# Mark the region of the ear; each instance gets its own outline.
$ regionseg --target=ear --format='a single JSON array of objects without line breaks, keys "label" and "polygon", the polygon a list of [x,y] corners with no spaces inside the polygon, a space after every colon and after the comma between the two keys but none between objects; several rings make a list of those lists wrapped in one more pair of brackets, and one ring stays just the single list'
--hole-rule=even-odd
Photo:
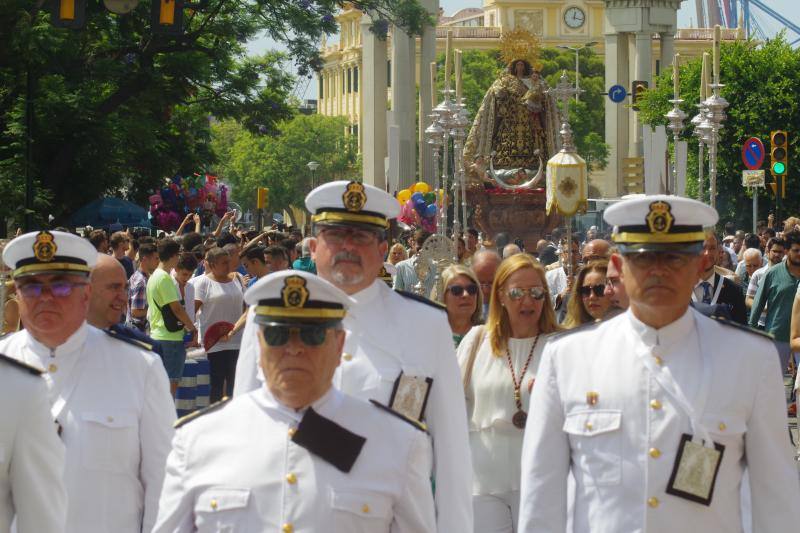
[{"label": "ear", "polygon": [[309,241],[309,248],[312,260],[316,261],[316,256],[317,240],[318,239],[314,238]]}]

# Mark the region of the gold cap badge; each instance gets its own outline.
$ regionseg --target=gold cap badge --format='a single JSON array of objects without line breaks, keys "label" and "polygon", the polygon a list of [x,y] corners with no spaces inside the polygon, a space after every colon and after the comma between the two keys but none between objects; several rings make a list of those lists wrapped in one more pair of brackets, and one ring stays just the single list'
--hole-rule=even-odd
[{"label": "gold cap badge", "polygon": [[669,203],[664,201],[657,201],[651,203],[649,207],[649,212],[646,218],[647,225],[650,232],[656,234],[668,234],[674,222],[674,218],[671,212],[671,207]]},{"label": "gold cap badge", "polygon": [[354,181],[347,184],[346,190],[343,194],[343,200],[344,206],[348,211],[353,212],[361,211],[366,203],[367,199],[364,185]]},{"label": "gold cap badge", "polygon": [[50,262],[54,259],[57,249],[57,245],[55,244],[54,237],[51,233],[45,230],[46,231],[40,231],[37,235],[33,247],[34,257],[41,262]]},{"label": "gold cap badge", "polygon": [[309,292],[306,286],[306,280],[299,276],[289,276],[284,281],[284,287],[281,292],[284,306],[288,308],[303,308],[309,297]]}]

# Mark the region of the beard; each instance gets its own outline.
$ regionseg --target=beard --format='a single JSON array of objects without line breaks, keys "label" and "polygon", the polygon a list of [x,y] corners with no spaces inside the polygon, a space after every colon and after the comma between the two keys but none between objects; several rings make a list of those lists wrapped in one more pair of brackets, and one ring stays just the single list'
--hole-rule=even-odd
[{"label": "beard", "polygon": [[[344,286],[361,284],[365,278],[361,257],[346,251],[343,251],[336,254],[333,259],[331,272],[331,276],[335,284]],[[342,262],[352,263],[362,268],[355,271],[350,271],[346,268],[341,268],[340,263]]]}]

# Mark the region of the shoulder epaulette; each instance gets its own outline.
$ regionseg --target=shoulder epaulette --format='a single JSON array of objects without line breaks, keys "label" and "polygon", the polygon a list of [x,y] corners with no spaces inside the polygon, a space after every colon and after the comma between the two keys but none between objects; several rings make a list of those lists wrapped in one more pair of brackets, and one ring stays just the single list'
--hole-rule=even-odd
[{"label": "shoulder epaulette", "polygon": [[115,339],[132,345],[138,347],[136,348],[144,349],[148,351],[153,351],[153,346],[150,344],[140,340],[130,337],[124,335],[117,331],[108,329],[101,330],[108,335]]},{"label": "shoulder epaulette", "polygon": [[401,290],[395,290],[395,292],[404,297],[427,305],[441,311],[446,311],[446,306],[438,302],[436,302],[422,296],[409,292]]},{"label": "shoulder epaulette", "polygon": [[411,425],[415,428],[419,430],[427,433],[427,426],[423,423],[409,417],[384,405],[376,400],[370,399],[370,403],[384,411],[398,418]]},{"label": "shoulder epaulette", "polygon": [[33,366],[1,353],[0,354],[0,361],[2,361],[21,370],[27,371],[29,373],[37,376],[41,376],[43,374],[43,370]]},{"label": "shoulder epaulette", "polygon": [[204,415],[217,410],[224,406],[232,398],[224,397],[223,399],[204,408],[196,411],[178,419],[174,424],[174,428],[176,429],[181,427],[187,423],[192,421]]},{"label": "shoulder epaulette", "polygon": [[774,336],[766,331],[761,330],[733,321],[727,319],[714,316],[710,316],[711,319],[720,324],[735,328],[740,330],[746,332],[758,335],[770,340],[774,342]]}]

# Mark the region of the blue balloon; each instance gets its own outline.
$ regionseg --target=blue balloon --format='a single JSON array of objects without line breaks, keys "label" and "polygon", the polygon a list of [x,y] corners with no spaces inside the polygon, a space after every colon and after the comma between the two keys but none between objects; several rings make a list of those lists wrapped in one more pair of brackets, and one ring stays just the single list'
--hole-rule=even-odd
[{"label": "blue balloon", "polygon": [[428,217],[433,217],[436,215],[437,211],[437,207],[435,204],[431,204],[426,206],[425,212],[425,216]]},{"label": "blue balloon", "polygon": [[416,192],[412,194],[411,198],[415,203],[421,200],[424,202],[424,196],[423,194],[419,192]]},{"label": "blue balloon", "polygon": [[418,199],[414,201],[414,206],[417,211],[421,214],[425,213],[426,204],[424,200],[425,199]]}]

